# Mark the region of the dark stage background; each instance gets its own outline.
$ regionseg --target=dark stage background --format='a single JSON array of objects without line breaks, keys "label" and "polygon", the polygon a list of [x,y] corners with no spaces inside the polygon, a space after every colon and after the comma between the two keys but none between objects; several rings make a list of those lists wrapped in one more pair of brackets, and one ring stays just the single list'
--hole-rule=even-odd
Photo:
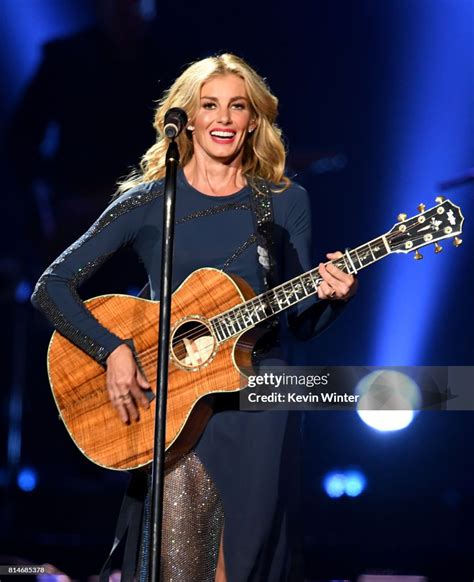
[{"label": "dark stage background", "polygon": [[[31,286],[55,255],[79,235],[112,195],[116,178],[125,174],[154,139],[150,130],[153,104],[184,64],[221,50],[243,55],[268,81],[281,102],[280,120],[290,149],[289,173],[309,190],[313,204],[315,249],[321,260],[328,251],[360,244],[390,229],[400,211],[415,215],[418,203],[433,204],[441,181],[459,175],[474,165],[474,1],[468,0],[335,0],[216,3],[142,3],[147,24],[122,12],[131,1],[106,2],[106,24],[98,25],[92,0],[0,0],[1,74],[0,128],[3,136],[0,259],[3,385],[0,395],[0,554],[25,557],[35,563],[50,562],[79,579],[98,571],[110,545],[127,475],[100,469],[87,461],[72,443],[58,418],[47,382],[45,356],[51,329],[28,302]],[[473,580],[474,465],[470,446],[474,438],[473,412],[421,412],[407,429],[383,435],[366,426],[355,413],[308,413],[305,432],[304,519],[307,579],[354,577],[368,570],[424,574],[432,580]],[[341,319],[321,337],[296,349],[301,361],[312,364],[412,365],[474,365],[473,285],[471,219],[474,189],[472,181],[448,193],[465,215],[464,244],[456,250],[447,240],[440,256],[427,247],[423,262],[404,255],[392,256],[360,275],[360,291]],[[83,297],[107,291],[134,291],[145,278],[129,256],[116,259],[83,288]],[[329,470],[355,466],[367,476],[367,489],[358,497],[328,498],[321,481]],[[23,491],[16,480],[24,468],[32,468],[38,478],[33,491]],[[34,474],[22,473],[27,490]]]}]

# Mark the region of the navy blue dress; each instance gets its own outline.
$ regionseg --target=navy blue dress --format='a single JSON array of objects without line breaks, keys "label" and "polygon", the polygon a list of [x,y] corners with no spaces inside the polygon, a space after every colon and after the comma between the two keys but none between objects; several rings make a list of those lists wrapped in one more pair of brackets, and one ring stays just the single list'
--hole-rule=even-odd
[{"label": "navy blue dress", "polygon": [[[294,509],[298,479],[299,421],[297,415],[284,412],[241,412],[237,410],[226,410],[213,415],[192,455],[204,466],[208,489],[214,487],[223,511],[225,563],[229,582],[275,582],[303,579],[298,572],[297,550],[298,525]],[[161,260],[162,182],[154,182],[137,186],[114,200],[92,227],[48,268],[39,280],[32,298],[33,304],[44,312],[58,330],[103,365],[108,355],[124,341],[100,324],[83,305],[76,288],[123,246],[131,245],[148,273],[152,299],[159,300]],[[257,293],[265,291],[262,265],[255,241],[255,225],[250,202],[251,191],[248,186],[231,195],[218,197],[203,194],[190,186],[182,170],[178,174],[173,281],[173,289],[197,268],[209,266],[242,276]],[[293,182],[285,192],[272,194],[274,219],[274,249],[279,278],[283,281],[311,268],[311,220],[308,193]],[[309,297],[288,314],[283,336],[287,328],[300,339],[310,338],[324,330],[342,309],[340,302],[317,302]],[[175,564],[164,579],[186,581],[186,568]],[[206,577],[201,578],[196,569],[192,580],[213,580],[216,552],[214,547],[212,555],[214,563],[207,567]],[[279,348],[270,355],[281,363],[285,358],[283,349]],[[212,538],[215,547],[221,535],[214,527]],[[195,475],[200,470],[194,466],[190,471]],[[214,522],[222,527],[214,512]],[[203,508],[206,500],[198,500]],[[200,547],[211,544],[205,540]]]}]

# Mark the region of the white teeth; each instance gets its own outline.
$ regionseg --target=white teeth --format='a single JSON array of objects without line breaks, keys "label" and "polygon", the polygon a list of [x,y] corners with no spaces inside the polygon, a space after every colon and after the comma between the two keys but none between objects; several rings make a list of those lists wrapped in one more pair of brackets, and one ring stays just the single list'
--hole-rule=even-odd
[{"label": "white teeth", "polygon": [[225,138],[230,138],[234,137],[235,133],[234,132],[220,131],[213,131],[212,130],[211,135],[218,137]]}]

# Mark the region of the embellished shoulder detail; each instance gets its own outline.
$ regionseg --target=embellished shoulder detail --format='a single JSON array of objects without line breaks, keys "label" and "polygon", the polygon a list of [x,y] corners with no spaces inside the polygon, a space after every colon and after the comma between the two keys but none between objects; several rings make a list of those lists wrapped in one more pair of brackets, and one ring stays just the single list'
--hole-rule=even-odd
[{"label": "embellished shoulder detail", "polygon": [[116,218],[127,212],[150,202],[163,194],[163,185],[162,180],[139,185],[132,188],[114,200],[99,218],[98,220],[91,228],[95,227],[99,221],[106,221],[105,226]]},{"label": "embellished shoulder detail", "polygon": [[226,202],[228,203],[221,204],[214,206],[201,210],[193,212],[192,213],[177,220],[176,219],[176,224],[181,224],[197,218],[205,217],[213,215],[222,213],[227,211],[238,210],[250,210],[250,205],[246,202]]},{"label": "embellished shoulder detail", "polygon": [[[38,286],[46,276],[54,272],[57,266],[65,261],[69,255],[70,255],[93,237],[97,235],[119,217],[132,210],[148,203],[161,195],[163,191],[160,185],[156,183],[148,183],[145,190],[142,186],[137,186],[124,194],[108,207],[108,208],[90,228],[75,242],[66,249],[45,271],[38,282]],[[79,268],[71,280],[75,283],[76,288],[93,273],[104,261],[100,261],[96,258],[89,262],[89,267],[85,265]]]},{"label": "embellished shoulder detail", "polygon": [[[96,271],[124,242],[125,234],[120,227],[114,229],[113,224],[120,217],[151,202],[162,194],[162,186],[158,181],[135,187],[118,198],[110,205],[88,231],[69,247],[47,268],[38,281],[32,296],[33,305],[41,310],[59,332],[98,362],[103,365],[109,354],[124,341],[107,330],[98,321],[87,309],[75,290]],[[96,245],[89,245],[86,250],[85,244],[94,239],[98,241]],[[110,232],[109,236],[98,236],[108,228]]]},{"label": "embellished shoulder detail", "polygon": [[255,203],[253,207],[257,222],[258,227],[262,227],[273,220],[272,206],[272,202],[271,198],[273,193],[268,182],[260,178],[255,178],[250,181]]}]

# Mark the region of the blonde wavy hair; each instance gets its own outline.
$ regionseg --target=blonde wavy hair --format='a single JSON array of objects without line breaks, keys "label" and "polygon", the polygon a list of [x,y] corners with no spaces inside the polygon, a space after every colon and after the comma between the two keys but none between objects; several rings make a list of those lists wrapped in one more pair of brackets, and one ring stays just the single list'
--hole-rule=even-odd
[{"label": "blonde wavy hair", "polygon": [[[203,84],[216,76],[234,74],[242,78],[245,84],[253,115],[257,125],[255,129],[245,142],[242,160],[243,165],[242,172],[248,178],[260,178],[277,185],[279,191],[283,191],[290,185],[290,181],[284,174],[286,153],[281,130],[275,123],[278,109],[278,100],[271,92],[264,80],[242,59],[232,54],[226,53],[197,61],[188,66],[167,91],[158,103],[154,118],[154,124],[157,134],[157,139],[154,145],[147,150],[140,162],[140,169],[134,170],[129,176],[119,183],[117,194],[122,193],[139,184],[165,178],[165,158],[168,142],[164,134],[164,115],[172,106],[185,109],[191,124],[200,107],[200,92]],[[194,150],[191,132],[185,131],[177,139],[181,157],[181,166],[186,166],[193,156]]]}]

